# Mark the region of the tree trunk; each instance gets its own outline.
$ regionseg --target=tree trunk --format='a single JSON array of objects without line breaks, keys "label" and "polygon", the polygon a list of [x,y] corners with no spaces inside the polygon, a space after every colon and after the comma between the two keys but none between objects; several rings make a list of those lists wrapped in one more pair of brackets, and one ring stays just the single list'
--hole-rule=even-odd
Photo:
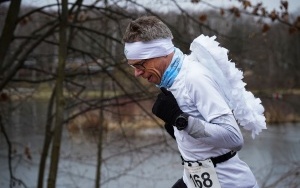
[{"label": "tree trunk", "polygon": [[[101,175],[102,157],[102,146],[103,134],[103,130],[105,125],[103,117],[103,109],[101,108],[99,114],[100,121],[100,125],[98,127],[98,149],[97,155],[96,178],[95,188],[100,188],[101,186]],[[101,101],[103,101],[104,95],[104,78],[102,78],[101,83]]]},{"label": "tree trunk", "polygon": [[55,92],[56,102],[55,125],[53,141],[51,155],[51,160],[49,176],[48,181],[48,188],[52,188],[56,187],[56,180],[58,169],[60,153],[61,140],[63,123],[64,117],[64,104],[63,87],[63,83],[65,75],[64,72],[66,56],[67,56],[67,29],[68,19],[67,21],[68,15],[68,0],[62,0],[61,13],[60,25],[59,38],[59,58],[57,71],[57,75]]},{"label": "tree trunk", "polygon": [[0,37],[0,75],[3,75],[2,68],[4,66],[4,62],[6,54],[8,50],[10,44],[13,39],[13,37],[16,25],[16,22],[18,18],[21,2],[21,0],[17,0],[15,1],[11,1],[8,12],[6,16],[5,24],[3,28],[2,33]]},{"label": "tree trunk", "polygon": [[39,168],[37,187],[39,188],[43,188],[44,180],[44,175],[46,164],[49,148],[53,137],[53,133],[51,129],[52,128],[53,120],[52,116],[53,112],[53,106],[54,102],[53,102],[55,91],[54,89],[53,92],[49,101],[48,108],[47,118],[45,132],[45,137],[44,141],[43,148],[40,161]]}]

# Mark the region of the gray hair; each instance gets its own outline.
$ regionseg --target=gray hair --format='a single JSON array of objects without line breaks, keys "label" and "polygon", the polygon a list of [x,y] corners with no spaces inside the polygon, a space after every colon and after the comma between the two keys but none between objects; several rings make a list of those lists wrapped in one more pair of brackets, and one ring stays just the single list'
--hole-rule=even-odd
[{"label": "gray hair", "polygon": [[138,41],[145,41],[143,42],[150,41],[155,39],[168,38],[173,38],[173,36],[169,28],[160,20],[154,16],[144,16],[132,21],[129,23],[123,36],[123,41],[126,42],[130,43]]}]

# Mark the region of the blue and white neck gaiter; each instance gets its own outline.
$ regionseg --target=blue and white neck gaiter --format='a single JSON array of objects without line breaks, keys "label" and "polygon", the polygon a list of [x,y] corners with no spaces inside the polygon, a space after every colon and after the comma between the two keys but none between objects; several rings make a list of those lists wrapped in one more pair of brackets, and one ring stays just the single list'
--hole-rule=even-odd
[{"label": "blue and white neck gaiter", "polygon": [[180,70],[181,69],[184,57],[184,55],[181,51],[180,49],[176,48],[175,47],[175,51],[174,55],[170,64],[163,75],[162,79],[160,84],[156,86],[161,87],[170,88],[174,82],[174,81]]}]

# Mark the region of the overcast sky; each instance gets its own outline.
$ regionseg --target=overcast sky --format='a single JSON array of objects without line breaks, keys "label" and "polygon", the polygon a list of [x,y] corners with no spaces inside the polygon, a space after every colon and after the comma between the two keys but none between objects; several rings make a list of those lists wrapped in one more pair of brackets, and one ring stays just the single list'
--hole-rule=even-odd
[{"label": "overcast sky", "polygon": [[[154,7],[154,9],[159,10],[166,12],[171,9],[175,7],[171,0],[138,0],[136,1],[148,7]],[[281,0],[249,0],[254,4],[255,4],[259,2],[262,2],[266,8],[270,11],[274,9],[275,9],[279,10]],[[187,8],[188,7],[198,11],[206,8],[208,8],[202,5],[204,4],[193,4],[192,5],[191,0],[177,0],[183,8]],[[23,4],[31,5],[36,6],[42,6],[48,4],[56,3],[56,0],[22,0]],[[215,6],[222,7],[234,4],[238,0],[201,0],[204,2],[208,2],[213,5]],[[289,3],[289,11],[292,12],[300,12],[300,0],[287,0]],[[89,4],[95,0],[84,0],[84,4]],[[69,0],[69,2],[74,2],[74,0]],[[109,3],[113,0],[108,0]],[[121,2],[125,2],[124,0],[122,1],[118,0]]]}]

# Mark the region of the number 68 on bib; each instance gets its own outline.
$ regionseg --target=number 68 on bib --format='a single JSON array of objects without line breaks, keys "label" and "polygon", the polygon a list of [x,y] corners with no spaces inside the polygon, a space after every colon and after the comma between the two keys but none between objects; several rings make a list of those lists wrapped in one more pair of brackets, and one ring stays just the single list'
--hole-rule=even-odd
[{"label": "number 68 on bib", "polygon": [[221,188],[216,172],[216,171],[212,162],[210,159],[193,163],[185,163],[184,166],[185,170],[188,175],[187,184],[188,188]]}]

